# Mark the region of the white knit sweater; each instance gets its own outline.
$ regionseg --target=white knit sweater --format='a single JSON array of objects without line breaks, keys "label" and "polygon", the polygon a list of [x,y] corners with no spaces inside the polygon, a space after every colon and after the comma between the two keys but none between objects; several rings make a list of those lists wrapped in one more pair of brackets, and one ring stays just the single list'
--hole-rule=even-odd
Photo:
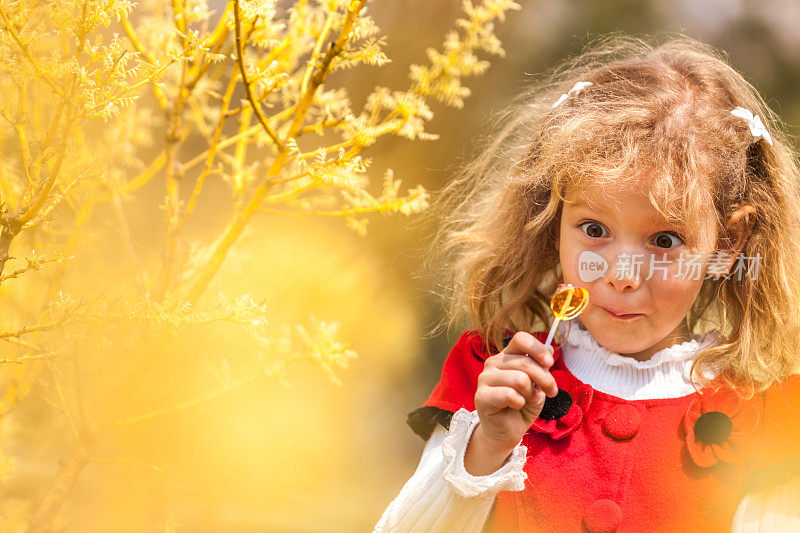
[{"label": "white knit sweater", "polygon": [[[427,442],[417,469],[385,511],[375,527],[373,532],[434,532],[455,531],[470,533],[481,531],[498,492],[502,490],[522,491],[527,474],[523,470],[528,449],[520,442],[504,465],[492,474],[481,476],[469,475],[464,466],[464,455],[472,432],[479,422],[477,413],[462,408],[453,415],[449,431],[438,425]],[[629,400],[682,397],[694,391],[688,379],[688,369],[700,347],[716,341],[716,331],[664,349],[642,362],[614,353],[599,345],[578,319],[569,323],[561,323],[558,327],[563,339],[562,352],[564,364],[576,378],[597,390]],[[746,495],[737,508],[731,526],[731,533],[782,532],[800,532],[800,477],[796,477],[785,484]]]}]

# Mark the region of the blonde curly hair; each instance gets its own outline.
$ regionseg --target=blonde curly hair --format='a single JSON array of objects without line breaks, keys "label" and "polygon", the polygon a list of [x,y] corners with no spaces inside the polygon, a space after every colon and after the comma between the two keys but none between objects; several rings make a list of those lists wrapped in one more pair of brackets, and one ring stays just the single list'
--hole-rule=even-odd
[{"label": "blonde curly hair", "polygon": [[[495,117],[494,132],[482,150],[438,195],[429,214],[442,221],[426,259],[429,264],[443,265],[448,313],[430,333],[468,313],[489,348],[502,345],[505,329],[530,331],[550,327],[549,297],[563,278],[555,244],[566,187],[589,182],[616,188],[630,175],[651,175],[650,201],[669,221],[678,221],[687,231],[687,245],[702,225],[715,221],[720,244],[733,237],[724,226],[732,212],[742,205],[753,205],[752,230],[741,254],[761,258],[757,275],[706,280],[686,319],[691,333],[719,328],[723,340],[698,354],[690,372],[695,386],[710,384],[702,370],[707,367],[719,373],[721,381],[744,390],[749,397],[796,370],[800,345],[800,198],[797,156],[781,123],[754,88],[713,47],[680,34],[659,45],[637,38],[614,34],[594,40],[583,52],[532,83],[507,109]],[[740,105],[762,119],[774,142],[753,141],[747,123],[729,112]],[[554,107],[553,103],[579,80],[592,83]]]}]

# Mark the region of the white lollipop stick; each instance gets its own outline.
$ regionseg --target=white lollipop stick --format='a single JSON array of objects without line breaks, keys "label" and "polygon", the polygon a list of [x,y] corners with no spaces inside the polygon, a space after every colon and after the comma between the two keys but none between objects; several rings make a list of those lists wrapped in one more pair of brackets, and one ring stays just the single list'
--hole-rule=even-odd
[{"label": "white lollipop stick", "polygon": [[[559,316],[555,316],[555,319],[552,325],[545,343],[545,347],[550,346],[556,330],[557,326],[561,319]],[[569,291],[567,295],[566,299],[561,308],[562,312],[566,309],[569,309],[569,305],[571,302],[573,292]]]},{"label": "white lollipop stick", "polygon": [[556,318],[553,323],[549,332],[548,336],[544,345],[546,347],[550,346],[554,336],[557,326],[561,319],[560,318]]}]

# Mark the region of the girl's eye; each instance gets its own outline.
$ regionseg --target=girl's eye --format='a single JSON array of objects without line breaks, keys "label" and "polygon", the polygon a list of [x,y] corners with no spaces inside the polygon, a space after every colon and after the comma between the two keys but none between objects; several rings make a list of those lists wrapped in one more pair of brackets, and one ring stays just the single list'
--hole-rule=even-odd
[{"label": "girl's eye", "polygon": [[668,249],[673,248],[678,246],[684,242],[679,236],[673,233],[667,232],[662,232],[657,235],[653,241],[657,246],[661,248]]},{"label": "girl's eye", "polygon": [[586,235],[593,238],[598,238],[604,236],[604,227],[600,224],[596,222],[588,221],[580,224],[579,227],[581,227]]}]

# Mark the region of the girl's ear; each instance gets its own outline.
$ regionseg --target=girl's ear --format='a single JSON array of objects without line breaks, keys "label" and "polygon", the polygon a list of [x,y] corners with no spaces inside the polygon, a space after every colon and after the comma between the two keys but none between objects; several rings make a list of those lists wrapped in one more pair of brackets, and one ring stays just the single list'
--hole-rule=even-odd
[{"label": "girl's ear", "polygon": [[731,237],[730,238],[728,250],[738,252],[742,251],[747,240],[752,232],[755,221],[754,215],[756,211],[754,207],[750,205],[742,205],[733,212],[726,223],[725,228]]},{"label": "girl's ear", "polygon": [[725,230],[727,238],[723,248],[718,251],[730,254],[730,258],[727,262],[726,274],[729,273],[739,255],[752,232],[755,221],[754,215],[756,211],[754,207],[750,205],[742,205],[735,210],[731,215],[725,225]]}]

